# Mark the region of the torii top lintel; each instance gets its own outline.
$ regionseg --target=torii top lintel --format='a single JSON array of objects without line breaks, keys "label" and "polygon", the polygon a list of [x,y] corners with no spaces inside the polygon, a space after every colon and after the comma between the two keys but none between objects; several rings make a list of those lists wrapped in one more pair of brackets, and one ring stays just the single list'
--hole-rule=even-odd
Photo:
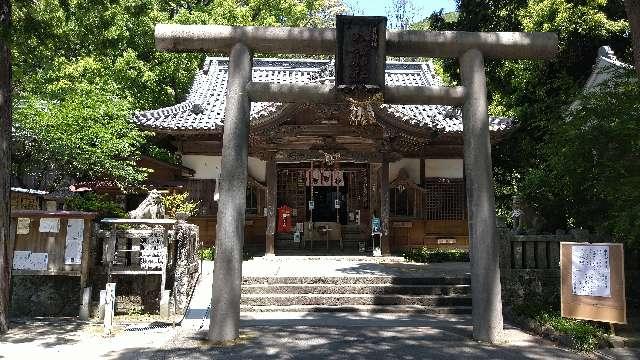
[{"label": "torii top lintel", "polygon": [[[336,28],[277,27],[157,24],[155,30],[156,49],[175,52],[229,52],[236,43],[241,42],[254,51],[265,53],[335,54],[338,36]],[[486,58],[523,59],[551,59],[558,53],[558,38],[555,33],[541,32],[475,32],[396,30],[386,30],[386,55],[397,57],[434,57],[441,58],[462,56],[469,49],[478,49]]]}]

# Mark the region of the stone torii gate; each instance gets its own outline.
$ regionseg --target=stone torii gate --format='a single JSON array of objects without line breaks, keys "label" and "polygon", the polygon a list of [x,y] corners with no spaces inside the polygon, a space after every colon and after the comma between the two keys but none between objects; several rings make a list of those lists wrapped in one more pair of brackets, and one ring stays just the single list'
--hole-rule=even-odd
[{"label": "stone torii gate", "polygon": [[[222,154],[216,252],[209,342],[214,343],[231,341],[239,337],[239,326],[248,152],[248,136],[251,102],[310,103],[339,103],[351,98],[368,99],[391,104],[426,104],[462,105],[465,173],[468,204],[468,220],[471,248],[471,269],[473,334],[475,339],[494,343],[499,341],[503,326],[494,193],[491,157],[484,58],[523,59],[550,59],[558,52],[558,37],[551,33],[531,33],[497,32],[489,33],[406,31],[387,30],[385,17],[365,17],[337,16],[337,29],[273,27],[243,27],[208,25],[180,25],[158,24],[155,30],[156,47],[160,50],[179,52],[224,52],[230,54]],[[279,54],[320,54],[336,56],[336,84],[280,84],[252,82],[252,51]],[[385,56],[404,57],[454,57],[459,58],[462,86],[456,87],[384,86]]]}]

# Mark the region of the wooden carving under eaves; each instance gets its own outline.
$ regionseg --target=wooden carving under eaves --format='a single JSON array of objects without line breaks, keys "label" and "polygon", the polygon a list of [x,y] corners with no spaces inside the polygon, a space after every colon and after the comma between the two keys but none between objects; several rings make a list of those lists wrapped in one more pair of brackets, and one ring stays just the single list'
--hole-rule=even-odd
[{"label": "wooden carving under eaves", "polygon": [[257,190],[266,191],[267,187],[256,179],[250,175],[247,175],[247,185]]},{"label": "wooden carving under eaves", "polygon": [[406,170],[404,169],[400,169],[399,173],[395,180],[390,183],[390,188],[398,187],[399,186],[403,186],[408,189],[414,189],[424,193],[428,192],[427,191],[411,180]]}]

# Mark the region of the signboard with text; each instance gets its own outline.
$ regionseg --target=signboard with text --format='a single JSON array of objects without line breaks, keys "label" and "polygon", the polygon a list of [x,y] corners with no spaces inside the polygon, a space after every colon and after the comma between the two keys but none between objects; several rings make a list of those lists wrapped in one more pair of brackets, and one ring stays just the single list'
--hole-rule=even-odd
[{"label": "signboard with text", "polygon": [[624,254],[622,244],[604,243],[593,244],[587,243],[574,243],[562,242],[560,246],[561,292],[561,316],[566,317],[615,323],[626,323],[626,313],[624,275]]}]

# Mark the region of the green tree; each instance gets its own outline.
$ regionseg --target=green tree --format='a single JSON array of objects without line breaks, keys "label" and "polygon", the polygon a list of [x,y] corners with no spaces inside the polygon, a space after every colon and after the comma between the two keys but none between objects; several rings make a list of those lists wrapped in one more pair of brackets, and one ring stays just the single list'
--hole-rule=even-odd
[{"label": "green tree", "polygon": [[129,123],[132,111],[165,107],[183,100],[204,55],[192,54],[169,54],[156,51],[154,47],[154,26],[159,23],[301,26],[325,26],[333,13],[343,10],[340,0],[285,0],[277,1],[255,0],[166,1],[152,0],[78,1],[46,0],[39,1],[17,0],[14,9],[15,109],[14,164],[13,169],[16,179],[34,179],[37,186],[51,189],[70,180],[111,179],[124,186],[139,184],[146,174],[145,169],[136,168],[135,161],[142,153],[155,154],[152,138]]},{"label": "green tree", "polygon": [[[491,114],[515,117],[517,124],[515,130],[494,149],[494,174],[496,179],[498,203],[505,209],[510,207],[510,199],[512,195],[522,189],[522,184],[548,161],[548,145],[556,130],[555,125],[564,121],[567,108],[576,97],[584,82],[589,75],[599,47],[607,44],[628,60],[631,53],[627,34],[628,26],[622,2],[601,0],[578,1],[566,0],[534,0],[481,1],[462,0],[457,2],[459,15],[456,22],[448,22],[435,14],[430,24],[439,30],[490,31],[550,31],[558,34],[560,49],[558,56],[551,61],[511,61],[487,60],[487,76]],[[549,230],[567,225],[568,214],[561,216],[552,208],[539,209],[547,216]],[[444,69],[453,79],[457,78],[457,63],[453,61],[444,61]],[[530,202],[534,201],[533,196],[527,192]],[[580,222],[574,226],[583,226]]]},{"label": "green tree", "polygon": [[1,0],[0,5],[0,122],[0,334],[5,333],[9,326],[8,316],[11,293],[11,258],[13,254],[13,247],[10,241],[11,237],[10,230],[10,181],[9,170],[11,161],[10,140],[12,116],[11,109],[12,62],[10,57],[9,40],[8,34],[11,27],[11,3],[7,0]]},{"label": "green tree", "polygon": [[640,236],[640,151],[640,87],[631,70],[614,76],[609,83],[580,95],[578,103],[567,112],[565,119],[553,125],[547,143],[543,149],[541,167],[529,170],[520,188],[536,206],[546,210],[547,218],[558,217],[564,221],[606,234],[612,235],[616,239],[637,247]]}]

